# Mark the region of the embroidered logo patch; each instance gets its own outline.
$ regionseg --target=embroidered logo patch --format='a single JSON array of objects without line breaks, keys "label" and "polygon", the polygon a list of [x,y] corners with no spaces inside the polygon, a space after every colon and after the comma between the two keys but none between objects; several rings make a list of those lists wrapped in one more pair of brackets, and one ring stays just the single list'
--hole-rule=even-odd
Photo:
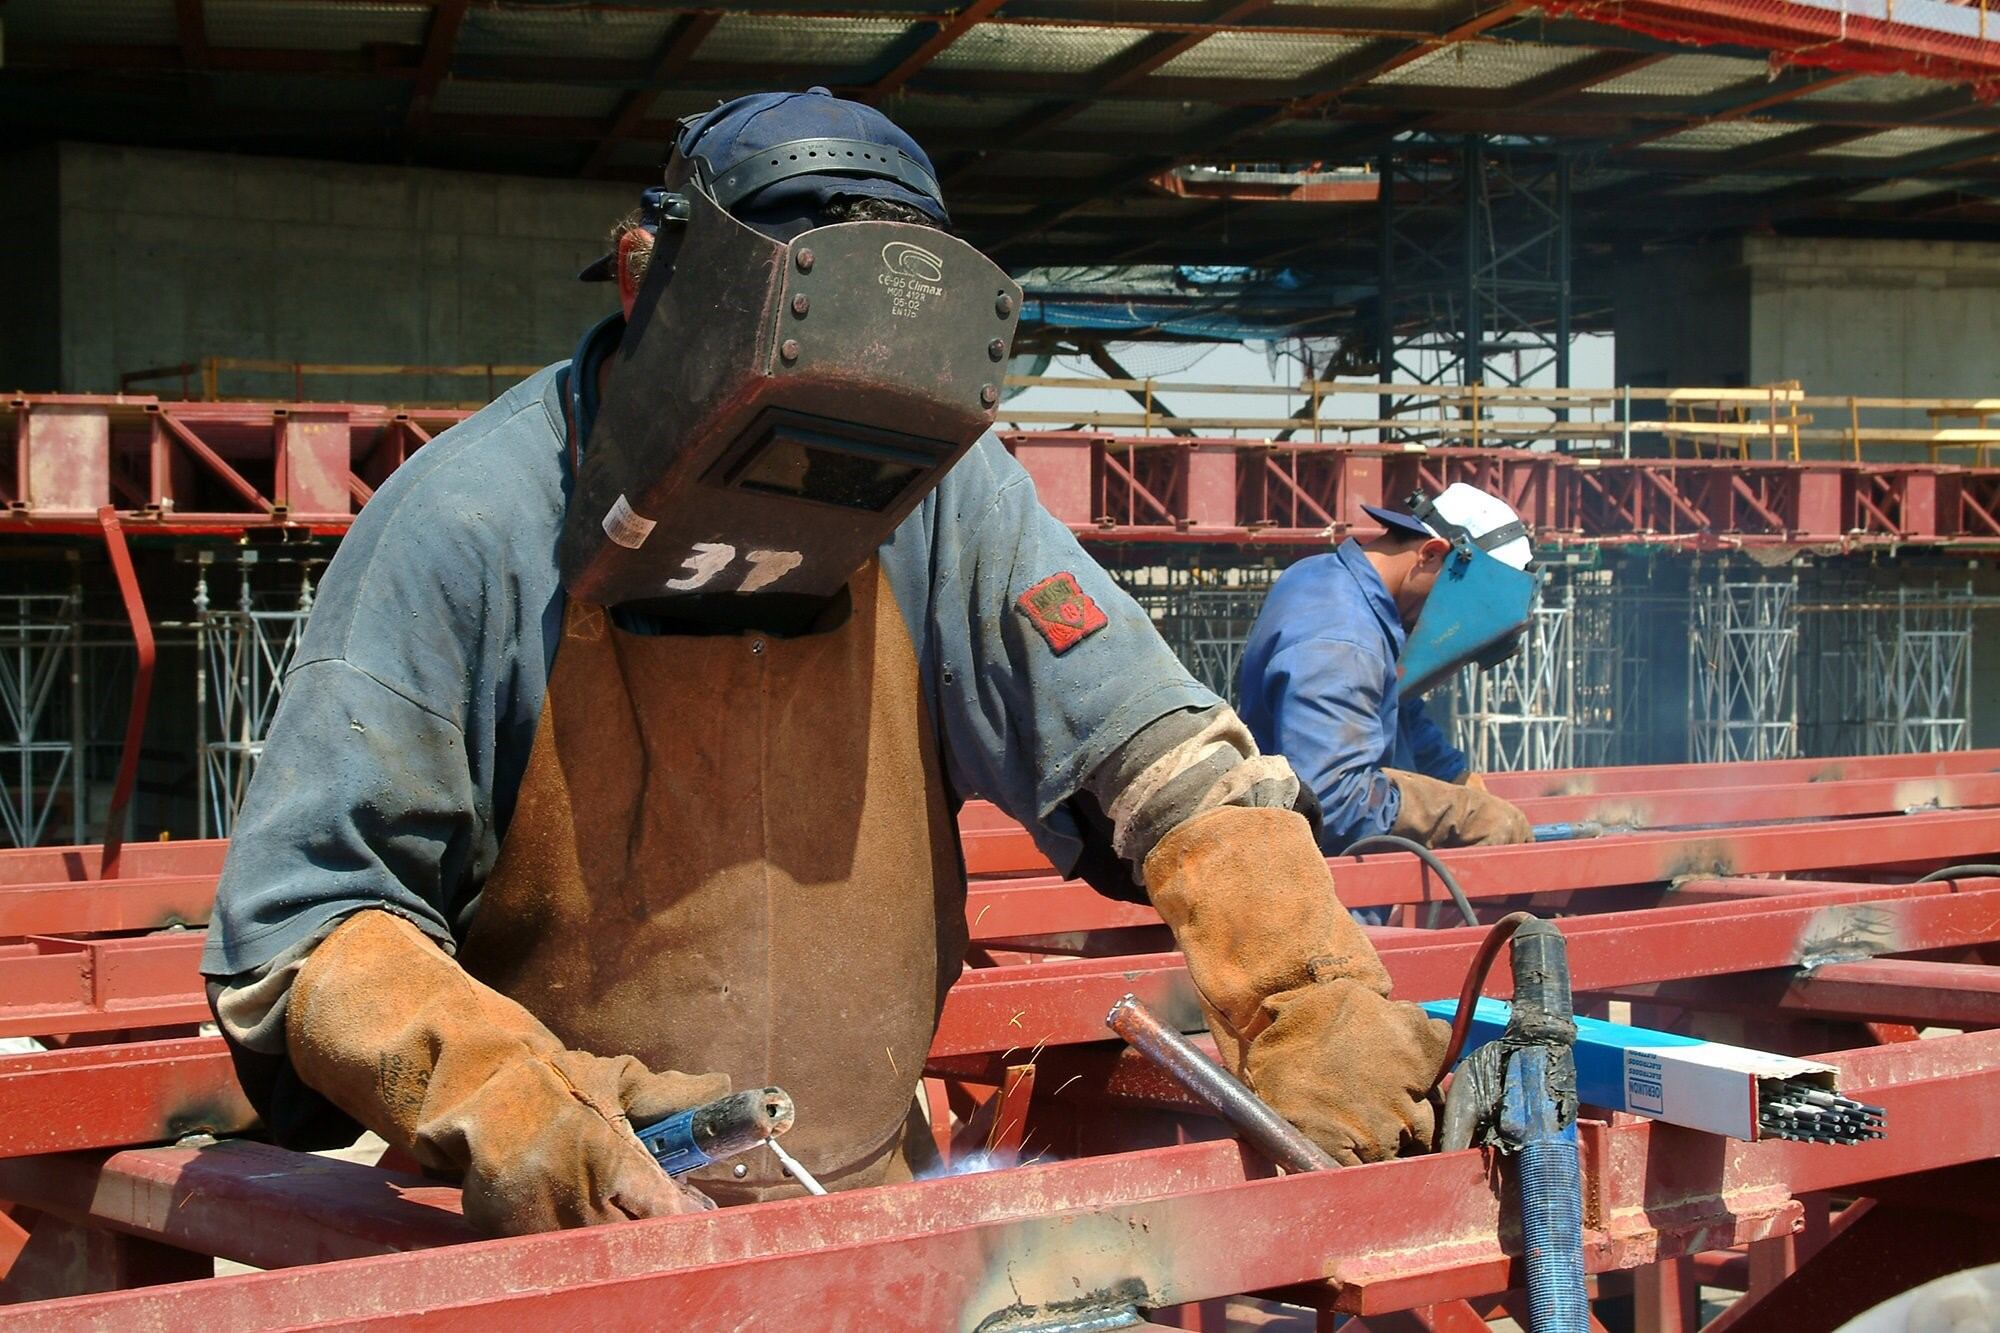
[{"label": "embroidered logo patch", "polygon": [[1087,637],[1107,626],[1108,619],[1090,596],[1081,589],[1071,572],[1059,572],[1036,584],[1018,598],[1016,603],[1059,656]]}]

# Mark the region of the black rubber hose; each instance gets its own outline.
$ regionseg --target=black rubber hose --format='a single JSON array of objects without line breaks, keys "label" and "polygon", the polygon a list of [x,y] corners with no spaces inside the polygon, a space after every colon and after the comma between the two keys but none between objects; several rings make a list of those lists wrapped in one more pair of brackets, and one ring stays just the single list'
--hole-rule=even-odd
[{"label": "black rubber hose", "polygon": [[1431,849],[1413,840],[1392,834],[1379,834],[1363,837],[1343,850],[1343,855],[1360,855],[1368,848],[1385,848],[1412,852],[1437,874],[1464,917],[1466,924],[1476,926],[1480,924],[1467,895],[1455,877]]},{"label": "black rubber hose", "polygon": [[2000,864],[1980,863],[1972,863],[1946,867],[1923,876],[1915,882],[1921,883],[1936,882],[1964,878],[2000,877]]}]

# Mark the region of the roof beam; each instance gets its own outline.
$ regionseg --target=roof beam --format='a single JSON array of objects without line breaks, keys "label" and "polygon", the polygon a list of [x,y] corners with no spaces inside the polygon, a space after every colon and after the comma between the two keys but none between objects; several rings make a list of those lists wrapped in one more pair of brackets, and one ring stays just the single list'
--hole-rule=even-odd
[{"label": "roof beam", "polygon": [[433,99],[449,73],[452,55],[470,0],[439,0],[435,5],[405,116],[405,133],[412,136],[420,132],[429,114]]},{"label": "roof beam", "polygon": [[1006,0],[973,0],[945,22],[935,25],[929,35],[889,71],[873,84],[857,93],[856,99],[873,106],[894,94],[960,38],[999,9]]},{"label": "roof beam", "polygon": [[[1429,51],[1477,36],[1529,9],[1535,0],[1494,0],[1464,21],[1440,33],[1410,42],[1379,58],[1366,57],[1338,63],[1321,91],[1298,99],[1273,114],[1256,113],[1253,118],[1233,118],[1209,144],[1210,152],[1246,135],[1314,112],[1336,101],[1351,88],[1416,59]],[[1018,229],[992,249],[1000,250],[1019,244],[1108,194],[1181,163],[1174,160],[1152,159],[1095,181],[1083,190],[1031,212]]]},{"label": "roof beam", "polygon": [[721,12],[703,12],[682,16],[673,24],[658,51],[644,87],[628,95],[609,123],[580,170],[580,176],[592,178],[601,176],[609,158],[621,140],[636,137],[660,91],[678,76],[722,19]]}]

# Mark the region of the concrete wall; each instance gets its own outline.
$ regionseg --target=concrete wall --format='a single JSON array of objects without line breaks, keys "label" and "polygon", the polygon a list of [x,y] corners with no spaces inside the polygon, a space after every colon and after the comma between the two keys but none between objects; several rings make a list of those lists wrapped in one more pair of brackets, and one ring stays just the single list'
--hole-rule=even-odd
[{"label": "concrete wall", "polygon": [[1618,381],[1642,385],[1742,385],[1799,379],[1810,393],[1916,397],[1983,397],[2000,395],[2000,244],[1750,236],[1621,265],[1602,276],[1614,296]]},{"label": "concrete wall", "polygon": [[[220,355],[310,362],[420,364],[543,363],[568,356],[580,331],[613,307],[608,285],[578,283],[574,272],[600,252],[610,223],[637,202],[631,186],[430,170],[64,144],[57,151],[60,254],[59,387],[69,391],[115,391],[122,372]],[[484,380],[314,380],[306,388],[313,397],[376,401],[487,398]],[[238,375],[223,381],[229,396],[292,396],[284,379]]]},{"label": "concrete wall", "polygon": [[9,188],[0,197],[0,274],[0,392],[50,388],[59,381],[59,272],[57,152],[52,146],[10,154],[0,161]]},{"label": "concrete wall", "polygon": [[1752,236],[1741,242],[1742,265],[1750,277],[1749,375],[1751,384],[1797,379],[1813,392],[1911,397],[1983,397],[2000,395],[2000,243],[1857,240]]}]

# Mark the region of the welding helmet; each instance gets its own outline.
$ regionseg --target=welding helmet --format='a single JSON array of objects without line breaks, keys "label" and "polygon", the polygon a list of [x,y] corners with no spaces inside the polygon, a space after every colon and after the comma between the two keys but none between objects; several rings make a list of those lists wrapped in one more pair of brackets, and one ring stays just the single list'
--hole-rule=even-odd
[{"label": "welding helmet", "polygon": [[1435,497],[1413,494],[1406,514],[1363,506],[1390,529],[1445,539],[1451,548],[1398,661],[1402,693],[1409,698],[1421,695],[1472,662],[1488,670],[1516,654],[1532,615],[1537,579],[1528,570],[1533,548],[1525,525],[1506,502],[1477,488],[1457,482]]},{"label": "welding helmet", "polygon": [[877,111],[815,91],[741,98],[683,124],[652,210],[658,237],[579,464],[559,548],[563,585],[573,597],[604,605],[635,605],[679,620],[796,629],[843,592],[849,579],[993,421],[1020,305],[1020,287],[976,249],[932,226],[890,221],[817,222],[830,200],[859,195],[898,200],[941,222],[947,217],[930,164],[919,147]]}]

